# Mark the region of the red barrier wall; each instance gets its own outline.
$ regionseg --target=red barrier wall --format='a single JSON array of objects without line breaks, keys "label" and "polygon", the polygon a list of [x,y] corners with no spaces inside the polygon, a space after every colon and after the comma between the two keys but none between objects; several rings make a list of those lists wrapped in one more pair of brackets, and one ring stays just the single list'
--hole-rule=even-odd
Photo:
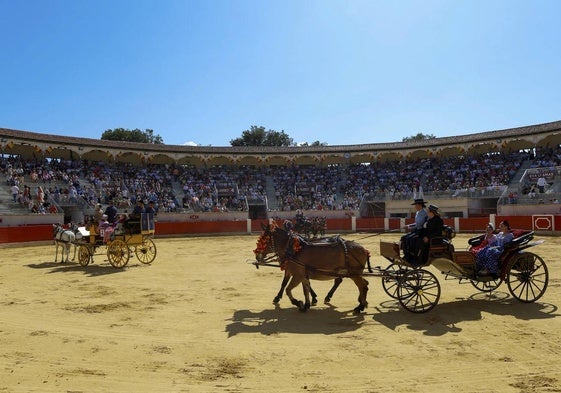
[{"label": "red barrier wall", "polygon": [[[251,220],[251,231],[254,232],[261,232],[262,230],[262,225],[268,225],[270,220],[262,219]],[[282,224],[279,222],[277,222],[278,225]]]},{"label": "red barrier wall", "polygon": [[[357,218],[356,221],[356,225],[357,231],[376,231],[376,232],[380,231],[384,231],[384,223],[385,219],[382,217]],[[390,222],[391,224],[391,219]]]},{"label": "red barrier wall", "polygon": [[197,222],[190,221],[188,222],[156,222],[155,229],[156,235],[183,235],[206,234],[239,233],[247,233],[247,225],[246,221],[203,221]]},{"label": "red barrier wall", "polygon": [[[200,221],[178,222],[156,222],[156,236],[161,235],[178,236],[204,234],[247,234],[247,221]],[[14,227],[0,227],[0,243],[12,243],[42,241],[48,241],[52,239],[52,225],[30,225]],[[489,221],[489,217],[477,217],[475,218],[458,218],[459,225],[458,232],[483,232]],[[356,231],[384,231],[384,218],[356,218]],[[512,228],[533,229],[533,221],[531,216],[498,216],[494,218],[496,224],[505,219],[509,221]],[[352,231],[352,218],[327,219],[327,231],[331,233]],[[267,224],[269,220],[251,220],[251,233],[259,233],[262,229],[261,224]],[[397,218],[388,219],[388,230],[396,232],[401,229],[401,220]],[[561,216],[548,216],[557,234],[561,230]],[[445,224],[454,227],[454,219],[444,219]],[[284,220],[279,220],[277,224],[281,226]],[[549,234],[548,230],[541,233]]]},{"label": "red barrier wall", "polygon": [[459,218],[459,227],[463,230],[467,232],[479,232],[483,233],[489,222],[489,217],[477,217],[475,218]]},{"label": "red barrier wall", "polygon": [[53,239],[53,229],[52,225],[29,225],[31,226],[8,227],[0,227],[0,243],[28,242],[33,241],[45,241]]}]

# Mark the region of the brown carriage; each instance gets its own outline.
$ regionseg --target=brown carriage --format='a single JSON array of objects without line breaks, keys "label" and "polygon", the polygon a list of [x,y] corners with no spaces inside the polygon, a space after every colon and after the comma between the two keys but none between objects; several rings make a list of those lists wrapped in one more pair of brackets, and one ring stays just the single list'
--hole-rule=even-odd
[{"label": "brown carriage", "polygon": [[136,255],[139,261],[144,264],[150,264],[156,259],[157,250],[153,238],[155,231],[155,223],[153,213],[142,213],[139,221],[125,224],[120,224],[113,228],[109,229],[90,224],[85,231],[83,239],[80,244],[78,251],[78,258],[80,265],[85,266],[92,263],[98,248],[105,246],[107,251],[105,253],[111,265],[116,268],[121,268],[127,265],[132,255]]},{"label": "brown carriage", "polygon": [[541,243],[541,240],[532,242],[535,232],[526,230],[513,230],[514,239],[505,245],[504,250],[499,259],[499,274],[479,276],[476,269],[475,257],[472,248],[478,246],[483,241],[484,235],[474,237],[468,240],[468,250],[459,251],[454,249],[452,242],[454,234],[450,227],[446,227],[442,237],[430,239],[427,261],[420,265],[410,265],[402,255],[400,244],[394,242],[380,241],[380,254],[391,262],[388,267],[377,272],[382,276],[382,285],[386,293],[391,297],[397,299],[404,308],[412,312],[421,313],[429,311],[438,303],[440,296],[440,285],[435,275],[424,268],[432,266],[442,273],[446,279],[457,279],[459,283],[468,282],[481,292],[492,292],[505,281],[512,296],[521,302],[534,302],[544,294],[548,284],[548,270],[543,258],[526,250]]}]

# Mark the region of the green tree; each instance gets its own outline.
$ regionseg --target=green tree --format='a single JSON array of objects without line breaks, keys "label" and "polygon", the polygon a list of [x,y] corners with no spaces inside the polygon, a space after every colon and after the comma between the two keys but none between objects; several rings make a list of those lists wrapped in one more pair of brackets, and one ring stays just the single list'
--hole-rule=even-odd
[{"label": "green tree", "polygon": [[163,138],[159,135],[155,135],[153,129],[147,129],[144,131],[137,129],[132,130],[121,128],[116,128],[114,129],[108,129],[104,131],[101,137],[102,140],[124,141],[131,142],[145,143],[156,144],[163,144]]},{"label": "green tree", "polygon": [[431,134],[424,134],[419,132],[419,133],[413,136],[408,137],[404,137],[402,140],[402,142],[411,142],[425,140],[434,139],[437,137]]},{"label": "green tree", "polygon": [[324,146],[328,146],[328,143],[324,142],[321,142],[317,140],[310,144],[307,142],[301,143],[300,146],[310,146],[315,147]]},{"label": "green tree", "polygon": [[295,146],[293,139],[288,136],[284,131],[265,130],[265,127],[259,126],[251,126],[249,130],[243,131],[241,137],[230,140],[230,146]]}]

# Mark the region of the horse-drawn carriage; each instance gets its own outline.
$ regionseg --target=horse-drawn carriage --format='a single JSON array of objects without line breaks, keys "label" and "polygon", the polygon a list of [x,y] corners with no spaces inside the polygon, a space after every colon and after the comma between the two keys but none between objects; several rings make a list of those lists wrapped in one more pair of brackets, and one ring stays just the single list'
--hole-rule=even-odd
[{"label": "horse-drawn carriage", "polygon": [[106,246],[106,255],[111,265],[116,268],[121,268],[127,265],[132,254],[134,254],[142,264],[151,264],[156,257],[157,250],[153,238],[155,231],[154,217],[153,213],[142,213],[139,221],[119,225],[113,229],[103,228],[92,223],[85,230],[84,235],[78,249],[78,260],[81,266],[86,266],[93,262],[93,258],[96,252],[99,247]]},{"label": "horse-drawn carriage", "polygon": [[307,239],[315,239],[320,238],[325,236],[326,228],[326,218],[317,216],[315,217],[306,217],[302,214],[296,214],[294,221],[294,230],[303,236]]},{"label": "horse-drawn carriage", "polygon": [[429,311],[438,303],[441,291],[439,282],[434,274],[425,268],[431,265],[443,274],[446,279],[457,279],[459,283],[468,282],[481,292],[492,292],[505,281],[512,296],[521,302],[534,302],[544,294],[548,284],[548,269],[543,259],[536,254],[525,250],[544,241],[533,241],[534,231],[512,230],[514,239],[506,244],[499,258],[499,272],[495,275],[479,275],[476,268],[476,258],[472,248],[478,246],[484,240],[484,235],[474,237],[468,240],[468,250],[455,250],[452,243],[453,233],[445,229],[442,237],[430,239],[427,261],[419,266],[410,265],[401,255],[400,244],[393,242],[380,241],[380,252],[391,264],[385,269],[379,269],[382,274],[382,284],[385,291],[389,296],[398,300],[403,307],[410,311],[418,313]]},{"label": "horse-drawn carriage", "polygon": [[[311,290],[309,279],[334,279],[335,283],[328,296],[330,298],[342,278],[347,277],[353,279],[359,289],[359,305],[353,310],[360,313],[366,306],[366,297],[367,285],[363,277],[381,277],[384,291],[391,297],[397,300],[408,311],[422,313],[430,310],[439,302],[441,290],[439,280],[426,268],[432,266],[443,274],[446,279],[456,279],[460,282],[469,282],[479,291],[490,292],[498,288],[504,280],[513,298],[523,302],[534,302],[544,294],[548,284],[548,270],[543,258],[526,250],[543,242],[533,241],[534,231],[513,230],[514,239],[505,245],[504,250],[499,259],[499,273],[495,275],[487,275],[481,276],[477,274],[474,254],[471,249],[483,242],[484,234],[468,240],[469,248],[463,251],[456,251],[452,243],[455,233],[452,228],[446,226],[442,237],[437,237],[430,240],[426,261],[419,265],[412,265],[403,257],[400,243],[380,240],[380,254],[391,263],[385,268],[371,267],[367,251],[360,251],[361,246],[354,242],[348,242],[336,237],[317,243],[307,242],[297,234],[272,224],[266,227],[257,244],[255,265],[275,266],[274,260],[286,269],[285,276],[293,276],[286,291],[292,302],[303,311],[309,306],[309,294]],[[289,291],[301,282],[304,286],[305,303],[295,300]]]}]

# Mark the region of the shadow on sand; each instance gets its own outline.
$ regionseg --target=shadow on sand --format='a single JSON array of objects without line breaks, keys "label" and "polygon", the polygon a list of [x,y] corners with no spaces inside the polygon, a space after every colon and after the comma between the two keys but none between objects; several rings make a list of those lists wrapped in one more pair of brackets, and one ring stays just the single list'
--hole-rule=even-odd
[{"label": "shadow on sand", "polygon": [[411,330],[420,331],[429,336],[440,336],[448,333],[461,332],[462,328],[458,326],[461,322],[482,320],[484,312],[489,314],[514,317],[520,320],[531,320],[553,318],[559,317],[557,305],[539,302],[529,303],[523,303],[511,297],[505,292],[495,291],[492,295],[481,293],[475,294],[466,299],[462,299],[446,303],[440,303],[427,313],[417,314],[408,311],[401,307],[397,300],[391,300],[380,303],[379,307],[371,307],[377,311],[372,314],[373,320],[393,330],[401,326]]},{"label": "shadow on sand", "polygon": [[354,315],[352,310],[343,312],[330,305],[320,310],[310,310],[306,312],[301,312],[296,308],[281,308],[277,305],[276,308],[255,312],[248,310],[241,310],[235,311],[226,328],[229,337],[242,333],[256,333],[267,335],[282,333],[313,334],[322,334],[329,335],[352,331],[361,327],[365,320],[365,314]]},{"label": "shadow on sand", "polygon": [[109,264],[91,264],[84,267],[77,263],[73,262],[57,263],[59,262],[41,262],[43,263],[29,264],[25,266],[35,269],[50,269],[49,274],[56,273],[75,272],[79,272],[91,277],[100,276],[109,274],[120,273],[126,270],[137,266],[138,265],[128,266],[121,268],[115,268]]}]

